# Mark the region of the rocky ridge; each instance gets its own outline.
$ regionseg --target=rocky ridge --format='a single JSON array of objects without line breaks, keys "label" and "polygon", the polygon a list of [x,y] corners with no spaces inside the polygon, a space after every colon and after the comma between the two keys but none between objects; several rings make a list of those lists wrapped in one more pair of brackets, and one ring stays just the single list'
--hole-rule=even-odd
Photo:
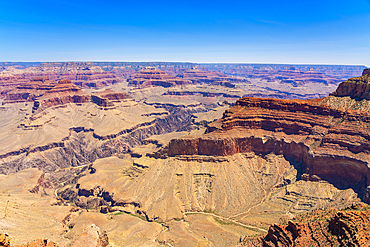
[{"label": "rocky ridge", "polygon": [[114,102],[119,102],[125,100],[130,100],[131,98],[128,94],[120,92],[116,92],[106,89],[105,91],[96,93],[91,95],[83,91],[69,80],[62,79],[57,83],[49,80],[49,77],[36,77],[29,82],[16,87],[16,89],[10,91],[5,94],[5,98],[2,104],[7,104],[29,102],[33,102],[33,113],[38,113],[50,107],[72,103],[78,104],[90,102],[95,103],[105,109],[108,107],[114,107]]},{"label": "rocky ridge", "polygon": [[[149,243],[179,245],[190,244],[229,245],[236,242],[240,235],[256,235],[264,232],[283,215],[291,216],[317,208],[339,206],[351,203],[359,197],[367,202],[366,174],[360,178],[366,171],[367,144],[362,137],[366,138],[366,129],[358,135],[357,128],[366,127],[367,115],[363,113],[369,108],[366,100],[332,95],[321,100],[300,101],[242,99],[217,122],[210,124],[215,116],[203,117],[203,113],[219,104],[223,112],[228,104],[221,104],[214,100],[207,103],[175,101],[175,97],[185,97],[172,88],[170,93],[157,98],[143,99],[144,103],[137,101],[120,102],[119,96],[109,91],[93,93],[89,102],[58,105],[35,111],[32,121],[29,116],[33,108],[25,102],[18,104],[6,104],[1,108],[4,118],[0,120],[2,128],[0,142],[12,141],[15,152],[6,153],[1,160],[2,174],[12,174],[0,178],[21,176],[30,167],[38,167],[35,185],[27,189],[36,197],[56,196],[52,203],[52,212],[60,211],[72,205],[80,207],[72,209],[64,219],[60,221],[65,232],[60,236],[76,240],[88,225],[93,224],[106,231],[110,241],[119,246],[123,243]],[[168,147],[157,153],[150,155],[157,158],[140,157],[147,148],[155,149],[163,145],[158,136],[169,133],[173,136],[180,136],[191,131],[191,137],[182,137],[175,140],[198,139],[198,143],[190,142],[183,149],[199,150],[188,154]],[[18,210],[24,208],[13,204],[11,208],[14,212],[8,219],[13,225],[19,215]],[[348,173],[344,178],[332,179],[332,167],[339,168],[339,172]],[[18,148],[17,138],[27,141],[27,145]],[[18,128],[5,128],[11,118]],[[147,91],[164,90],[169,90],[162,87],[150,87]],[[66,84],[52,94],[63,94]],[[215,150],[217,155],[207,154],[207,147]],[[335,163],[330,161],[342,156],[346,157]],[[18,234],[15,227],[9,226],[13,234]],[[218,96],[216,91],[206,97],[210,98]],[[330,153],[331,145],[336,146],[335,153]],[[312,154],[318,163],[311,164]],[[196,125],[195,115],[202,121]],[[251,145],[256,149],[248,149],[243,145]],[[4,191],[2,196],[7,197],[10,192]],[[316,167],[327,162],[327,167]],[[232,94],[221,96],[233,98]],[[19,122],[27,123],[23,128]],[[15,193],[10,199],[18,198]],[[74,93],[72,84],[70,93]],[[205,127],[208,133],[203,135]],[[9,135],[3,135],[9,129]],[[246,139],[234,141],[240,137]],[[339,132],[334,127],[340,126]]]},{"label": "rocky ridge", "polygon": [[[247,98],[243,98],[237,101],[236,105],[224,113],[223,117],[208,126],[207,133],[201,136],[188,136],[172,140],[166,148],[151,156],[156,157],[163,157],[185,155],[229,156],[237,153],[252,152],[263,155],[268,153],[281,154],[302,164],[304,170],[299,179],[315,181],[329,181],[340,188],[353,188],[363,200],[367,201],[369,197],[367,193],[370,179],[369,162],[369,135],[368,137],[370,115],[367,110],[369,105],[364,94],[360,100],[354,89],[348,99],[339,96],[335,93],[327,98],[312,100],[286,100]],[[348,84],[356,88],[356,80],[368,81],[368,77],[365,75],[359,79],[351,79],[339,85],[338,92]],[[341,107],[338,102],[346,103],[346,108]]]},{"label": "rocky ridge", "polygon": [[132,75],[130,79],[128,79],[128,85],[135,86],[136,86],[140,88],[151,86],[172,87],[178,85],[184,85],[189,84],[192,82],[190,81],[179,78],[169,75],[165,72],[157,69],[153,67],[149,67],[136,73]]},{"label": "rocky ridge", "polygon": [[190,70],[186,71],[183,73],[178,75],[178,77],[188,80],[191,80],[194,84],[196,83],[201,84],[199,83],[204,83],[214,85],[220,85],[231,88],[235,88],[235,84],[231,84],[234,82],[239,83],[249,83],[249,81],[244,78],[232,77],[216,71],[202,70],[198,69],[194,67]]},{"label": "rocky ridge", "polygon": [[23,84],[36,77],[47,77],[54,81],[59,80],[68,80],[82,88],[89,88],[91,87],[96,88],[121,82],[123,82],[123,79],[108,71],[105,71],[101,68],[93,63],[83,62],[72,62],[70,63],[42,63],[37,66],[32,66],[25,68],[19,68],[11,67],[0,73],[0,90],[5,90],[10,87],[13,88],[15,86]]},{"label": "rocky ridge", "polygon": [[335,209],[319,210],[319,209],[299,216],[291,220],[284,224],[275,224],[269,228],[267,236],[256,238],[241,238],[239,246],[326,246],[367,246],[370,240],[369,230],[370,232],[370,207],[366,204],[359,203],[340,210]]}]

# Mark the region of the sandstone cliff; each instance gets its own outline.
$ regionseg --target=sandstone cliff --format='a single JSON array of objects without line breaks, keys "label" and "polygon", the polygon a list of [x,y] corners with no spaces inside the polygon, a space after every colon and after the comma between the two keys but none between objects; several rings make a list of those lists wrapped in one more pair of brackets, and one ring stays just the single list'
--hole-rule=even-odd
[{"label": "sandstone cliff", "polygon": [[235,84],[231,84],[234,82],[239,83],[249,83],[245,78],[228,76],[224,74],[217,71],[215,71],[201,70],[194,67],[190,70],[186,71],[183,73],[178,75],[178,77],[188,80],[191,80],[193,84],[194,83],[203,83],[215,85],[220,85],[231,88],[235,88]]},{"label": "sandstone cliff", "polygon": [[365,69],[361,77],[352,78],[346,81],[341,83],[338,87],[336,91],[331,94],[331,95],[339,97],[349,96],[354,99],[358,100],[362,100],[364,99],[369,100],[370,98],[370,93],[369,95],[370,87],[370,74],[369,69]]},{"label": "sandstone cliff", "polygon": [[254,238],[242,238],[240,246],[264,246],[268,247],[279,246],[351,246],[368,246],[370,239],[370,207],[365,204],[355,204],[350,207],[340,210],[330,209],[332,210],[315,210],[309,213],[297,217],[292,220],[289,220],[287,224],[275,224],[269,228],[268,234],[264,237]]},{"label": "sandstone cliff", "polygon": [[165,72],[152,67],[151,67],[144,69],[133,75],[132,75],[130,79],[128,79],[128,85],[135,86],[142,88],[144,87],[153,86],[170,87],[178,85],[184,85],[189,84],[192,82],[190,81],[179,78],[169,75]]},{"label": "sandstone cliff", "polygon": [[53,63],[42,63],[36,66],[31,66],[26,68],[14,67],[10,67],[5,71],[0,74],[0,89],[1,91],[10,87],[19,86],[36,77],[47,77],[54,81],[59,80],[71,80],[75,84],[83,88],[99,88],[103,86],[111,85],[116,83],[123,82],[123,79],[117,76],[111,72],[105,71],[101,68],[93,63],[83,62],[74,62],[60,63],[57,62]]},{"label": "sandstone cliff", "polygon": [[114,102],[120,102],[131,98],[128,94],[120,92],[115,92],[111,90],[107,89],[105,91],[97,93],[91,95],[83,91],[69,80],[63,79],[57,83],[49,80],[49,77],[37,77],[26,83],[18,86],[14,89],[10,90],[4,94],[6,95],[3,105],[7,104],[29,102],[33,102],[33,113],[38,113],[50,107],[64,105],[70,103],[78,104],[92,102],[102,107],[102,109],[114,108]]},{"label": "sandstone cliff", "polygon": [[370,186],[370,155],[370,144],[369,127],[370,115],[369,110],[370,102],[366,100],[368,95],[358,93],[369,80],[368,75],[362,76],[364,77],[352,79],[342,83],[338,88],[337,92],[341,92],[345,85],[354,89],[345,95],[335,93],[331,96],[325,98],[313,100],[286,100],[247,98],[243,98],[237,101],[236,105],[224,113],[223,117],[208,126],[207,134],[200,136],[188,136],[172,140],[167,148],[152,156],[157,157],[162,157],[182,155],[196,155],[229,156],[237,153],[252,152],[264,155],[270,153],[281,154],[288,158],[296,161],[303,165],[304,170],[299,179],[315,181],[328,181],[334,184],[339,188],[353,188],[363,200],[368,201],[367,187]]}]

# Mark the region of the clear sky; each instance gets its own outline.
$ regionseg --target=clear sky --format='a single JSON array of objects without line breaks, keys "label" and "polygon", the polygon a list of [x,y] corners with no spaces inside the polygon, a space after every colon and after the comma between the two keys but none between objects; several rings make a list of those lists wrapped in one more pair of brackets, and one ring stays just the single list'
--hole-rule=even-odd
[{"label": "clear sky", "polygon": [[165,0],[138,1],[52,0],[0,0],[0,61],[161,61],[251,63],[298,63],[321,64],[354,64],[370,66],[370,0],[312,0],[308,1],[292,0],[237,1]]}]

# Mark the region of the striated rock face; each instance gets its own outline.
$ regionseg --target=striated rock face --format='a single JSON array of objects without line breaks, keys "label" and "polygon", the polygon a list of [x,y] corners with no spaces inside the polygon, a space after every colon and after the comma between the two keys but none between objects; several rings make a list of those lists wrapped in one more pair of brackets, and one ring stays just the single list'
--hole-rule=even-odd
[{"label": "striated rock face", "polygon": [[[366,100],[360,102],[350,98],[338,97],[333,95],[326,98],[313,100],[286,100],[247,98],[243,98],[237,101],[236,105],[224,113],[223,117],[208,126],[207,134],[200,136],[186,136],[172,140],[166,148],[151,156],[162,157],[182,155],[201,155],[224,156],[247,152],[253,152],[264,155],[271,153],[282,155],[303,165],[304,173],[298,178],[309,181],[328,181],[340,188],[353,188],[365,202],[369,202],[367,188],[370,184],[370,140],[369,131],[370,113],[365,109],[370,109],[370,103]],[[357,93],[357,80],[347,82]],[[366,75],[358,80],[366,80]],[[350,95],[356,97],[355,93]]]},{"label": "striated rock face", "polygon": [[331,94],[331,95],[340,97],[349,96],[357,100],[365,99],[368,100],[370,99],[370,69],[366,69],[361,77],[352,78],[347,80],[347,81],[341,83],[338,87],[336,91]]},{"label": "striated rock face", "polygon": [[169,87],[179,85],[191,84],[191,81],[178,78],[167,74],[166,72],[153,68],[149,68],[145,69],[131,76],[131,78],[127,80],[129,84],[127,85],[136,86],[137,86],[141,88],[150,86],[154,86]]},{"label": "striated rock face", "polygon": [[71,80],[75,84],[83,88],[96,88],[117,83],[124,81],[123,80],[111,72],[105,71],[100,67],[95,65],[94,63],[80,62],[72,62],[70,63],[42,63],[37,66],[32,66],[25,68],[9,68],[1,73],[0,74],[0,90],[7,88],[21,85],[28,82],[31,79],[37,77],[47,77],[53,80]]},{"label": "striated rock face", "polygon": [[106,109],[110,109],[114,108],[114,102],[119,102],[123,100],[132,99],[128,94],[120,92],[116,92],[107,89],[104,91],[91,95],[82,91],[79,87],[72,83],[72,81],[64,79],[56,83],[48,79],[48,77],[37,77],[26,83],[16,87],[17,88],[6,93],[6,97],[3,104],[7,104],[25,102],[34,102],[33,113],[41,112],[47,108],[60,105],[64,105],[68,103],[73,103],[78,104],[92,102]]},{"label": "striated rock face", "polygon": [[110,109],[114,108],[114,103],[112,102],[119,102],[122,100],[131,99],[131,97],[127,94],[123,93],[115,92],[109,89],[106,89],[105,91],[97,93],[91,95],[91,101],[100,106],[104,108],[102,109]]},{"label": "striated rock face", "polygon": [[265,237],[250,239],[242,239],[242,246],[328,246],[367,246],[370,240],[370,209],[368,205],[364,204],[354,204],[354,205],[339,211],[335,210],[315,210],[312,212],[296,218],[286,224],[276,224],[270,227],[268,233]]},{"label": "striated rock face", "polygon": [[49,107],[59,105],[63,105],[69,103],[87,103],[90,99],[90,95],[82,91],[79,87],[74,84],[69,80],[60,80],[58,84],[53,87],[49,90],[48,90],[41,96],[36,99],[34,103],[34,111],[38,110],[41,111]]},{"label": "striated rock face", "polygon": [[[333,83],[335,84],[341,81],[335,74],[329,75],[331,72],[323,70],[320,68],[314,66],[314,68],[304,68],[300,66],[285,66],[285,67],[273,65],[269,66],[262,66],[264,67],[240,66],[234,66],[240,68],[236,68],[230,69],[225,70],[226,73],[240,76],[244,76],[251,79],[262,79],[271,82],[279,80],[283,83],[292,84],[294,87],[301,86],[308,83],[321,83],[326,85]],[[357,74],[352,74],[349,76],[354,76]],[[326,69],[329,70],[329,68]]]},{"label": "striated rock face", "polygon": [[224,74],[216,71],[200,70],[196,68],[192,68],[191,70],[186,71],[183,73],[178,75],[178,77],[188,80],[190,80],[194,83],[204,83],[216,85],[220,85],[232,88],[236,87],[235,86],[232,82],[245,83],[249,83],[246,79],[242,78],[227,76]]}]

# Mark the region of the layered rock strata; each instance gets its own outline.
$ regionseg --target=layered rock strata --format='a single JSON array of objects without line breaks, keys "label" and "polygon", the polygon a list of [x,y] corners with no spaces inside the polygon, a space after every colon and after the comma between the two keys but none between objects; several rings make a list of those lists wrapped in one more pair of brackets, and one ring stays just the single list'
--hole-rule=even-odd
[{"label": "layered rock strata", "polygon": [[128,85],[132,86],[136,86],[141,88],[151,86],[153,86],[170,87],[178,85],[184,85],[192,83],[190,82],[192,81],[182,79],[180,78],[169,75],[165,72],[157,69],[153,67],[149,67],[131,76],[132,77],[126,81],[128,81]]},{"label": "layered rock strata", "polygon": [[29,102],[33,102],[33,112],[40,112],[47,108],[54,106],[63,105],[70,103],[78,104],[92,102],[102,107],[102,109],[110,109],[114,108],[114,102],[120,102],[131,98],[128,94],[120,92],[115,92],[111,90],[107,89],[105,91],[96,93],[91,95],[83,91],[69,80],[61,80],[57,83],[49,80],[49,77],[36,77],[29,82],[16,87],[16,89],[5,93],[6,97],[2,105],[7,104]]},{"label": "layered rock strata", "polygon": [[[348,98],[339,96],[336,92],[327,98],[312,100],[286,100],[247,98],[243,98],[237,101],[236,105],[224,113],[223,117],[208,126],[207,133],[201,136],[188,136],[172,140],[167,147],[152,156],[157,157],[162,157],[184,155],[195,155],[228,156],[238,153],[253,152],[264,155],[269,153],[280,154],[303,165],[304,171],[299,179],[314,181],[328,181],[334,184],[339,188],[353,188],[363,200],[368,201],[367,188],[370,184],[370,141],[369,130],[370,115],[367,110],[370,105],[365,94],[357,94],[362,91],[357,89],[359,80],[361,88],[368,85],[368,78],[365,74],[363,77],[346,81],[339,85],[337,92],[341,91],[344,87],[353,87]],[[346,108],[341,106],[346,104]]]},{"label": "layered rock strata", "polygon": [[232,82],[243,83],[250,83],[245,78],[228,76],[224,74],[217,71],[215,71],[201,70],[194,67],[190,70],[186,71],[183,73],[178,75],[178,77],[188,80],[191,80],[193,84],[194,83],[203,83],[215,85],[219,85],[231,88],[234,88],[235,86]]},{"label": "layered rock strata", "polygon": [[124,80],[109,71],[105,71],[101,68],[93,63],[86,63],[72,62],[70,63],[42,63],[37,66],[32,66],[25,68],[14,67],[9,67],[0,74],[0,91],[4,90],[27,83],[31,79],[37,77],[47,77],[54,81],[57,80],[70,80],[75,84],[83,88],[96,88],[121,82]]},{"label": "layered rock strata", "polygon": [[368,246],[370,239],[370,209],[368,205],[364,204],[355,204],[350,207],[340,210],[314,210],[313,212],[302,215],[292,220],[289,220],[287,224],[275,224],[269,228],[268,234],[264,237],[256,238],[242,238],[240,246],[264,246],[268,247],[277,246]]}]

